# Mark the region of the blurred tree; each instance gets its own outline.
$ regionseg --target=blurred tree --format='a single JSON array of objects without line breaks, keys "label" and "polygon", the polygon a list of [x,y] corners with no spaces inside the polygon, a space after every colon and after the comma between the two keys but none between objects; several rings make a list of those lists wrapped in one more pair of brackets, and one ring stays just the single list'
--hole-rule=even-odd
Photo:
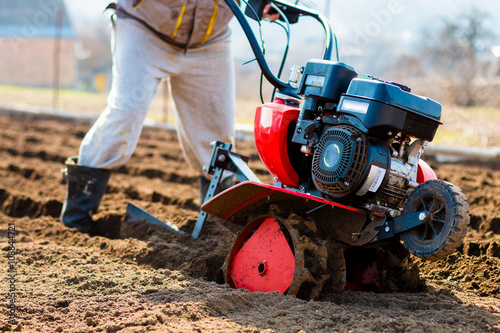
[{"label": "blurred tree", "polygon": [[428,32],[424,32],[424,45],[423,49],[424,53],[423,57],[427,64],[428,68],[451,79],[456,89],[454,93],[456,103],[460,105],[472,106],[476,104],[473,81],[478,75],[481,68],[479,65],[481,53],[489,50],[488,44],[492,42],[494,35],[491,29],[487,29],[487,24],[491,16],[486,12],[475,8],[451,21],[445,20],[443,28],[433,35]]}]

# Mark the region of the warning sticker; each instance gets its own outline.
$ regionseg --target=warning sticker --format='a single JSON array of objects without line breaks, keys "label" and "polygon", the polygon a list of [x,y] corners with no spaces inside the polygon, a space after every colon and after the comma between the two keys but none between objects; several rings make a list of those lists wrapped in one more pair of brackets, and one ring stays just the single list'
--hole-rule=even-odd
[{"label": "warning sticker", "polygon": [[372,165],[369,172],[368,176],[365,182],[358,192],[356,194],[360,196],[365,195],[368,191],[372,192],[376,192],[378,190],[382,183],[384,179],[386,171],[386,169],[373,165]]}]

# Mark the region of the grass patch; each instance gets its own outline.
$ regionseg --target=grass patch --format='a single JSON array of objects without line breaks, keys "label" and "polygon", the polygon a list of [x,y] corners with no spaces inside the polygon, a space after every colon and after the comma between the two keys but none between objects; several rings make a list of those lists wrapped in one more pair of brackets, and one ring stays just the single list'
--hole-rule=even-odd
[{"label": "grass patch", "polygon": [[441,120],[444,124],[438,128],[433,144],[439,144],[453,146],[478,147],[482,148],[496,146],[500,146],[500,132],[497,127],[500,123],[500,108],[496,107],[478,106],[470,107],[447,106],[443,108],[443,112]]},{"label": "grass patch", "polygon": [[48,88],[27,87],[19,86],[0,85],[0,104],[21,108],[25,106],[34,106],[42,108],[56,108],[66,110],[82,111],[89,112],[100,113],[106,105],[106,93],[96,93],[72,90],[68,89],[63,89],[59,91],[57,97],[52,89]]}]

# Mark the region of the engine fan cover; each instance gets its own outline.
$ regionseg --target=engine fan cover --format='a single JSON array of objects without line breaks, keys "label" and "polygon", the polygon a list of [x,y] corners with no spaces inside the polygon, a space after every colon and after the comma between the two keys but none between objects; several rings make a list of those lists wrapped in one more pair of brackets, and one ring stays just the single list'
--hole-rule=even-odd
[{"label": "engine fan cover", "polygon": [[347,125],[339,125],[328,129],[321,138],[315,150],[312,165],[312,178],[317,190],[333,198],[342,198],[352,195],[362,196],[370,192],[376,192],[386,180],[390,164],[390,149],[385,142],[369,139],[357,128]]}]

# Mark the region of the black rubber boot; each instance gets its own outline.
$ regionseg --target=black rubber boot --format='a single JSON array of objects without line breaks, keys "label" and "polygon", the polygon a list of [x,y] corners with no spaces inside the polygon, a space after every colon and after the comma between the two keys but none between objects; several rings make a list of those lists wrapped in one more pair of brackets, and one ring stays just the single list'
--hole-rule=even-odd
[{"label": "black rubber boot", "polygon": [[61,219],[66,226],[78,229],[80,232],[89,233],[93,223],[92,216],[97,210],[108,183],[111,174],[111,170],[105,169],[100,169],[82,166],[77,164],[77,157],[67,158],[66,164],[66,168],[63,172],[66,178],[67,188],[65,201],[61,213]]},{"label": "black rubber boot", "polygon": [[[206,194],[210,185],[211,180],[208,179],[203,176],[199,176],[199,180],[200,196],[201,202],[203,205],[205,198]],[[231,174],[231,176],[227,177],[220,182],[219,185],[216,190],[214,195],[218,194],[228,189],[234,185],[234,178]]]}]

